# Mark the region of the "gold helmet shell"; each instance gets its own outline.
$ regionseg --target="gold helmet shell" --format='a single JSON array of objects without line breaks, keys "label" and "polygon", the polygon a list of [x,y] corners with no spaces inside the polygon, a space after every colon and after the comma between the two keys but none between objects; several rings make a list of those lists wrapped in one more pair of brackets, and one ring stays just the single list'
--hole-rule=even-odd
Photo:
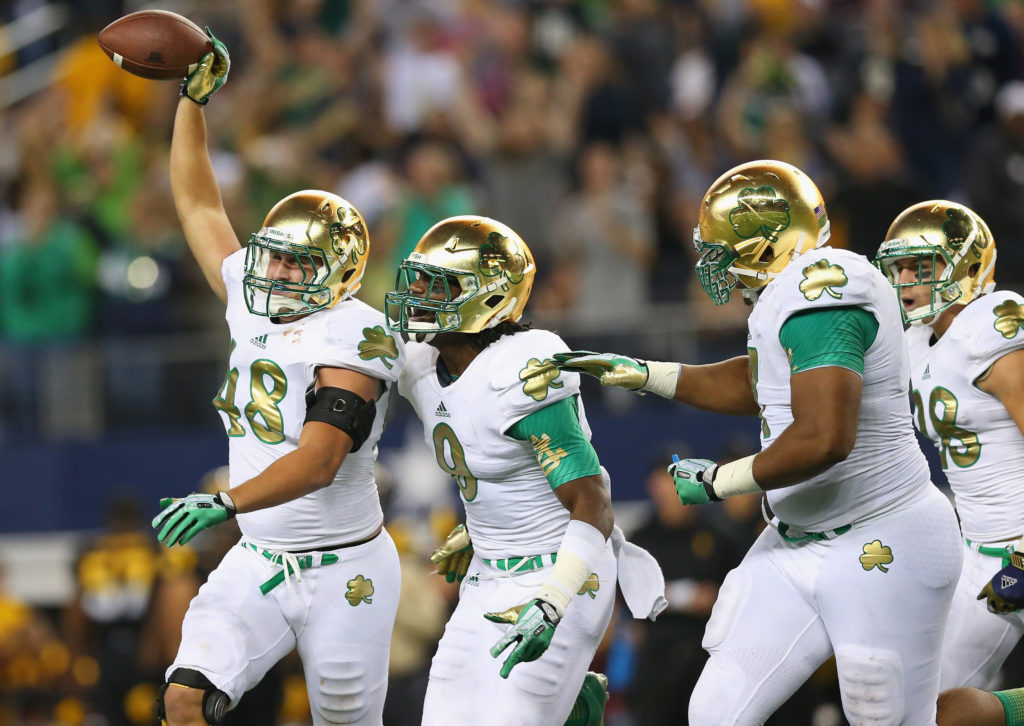
[{"label": "gold helmet shell", "polygon": [[701,202],[698,222],[693,241],[699,255],[696,271],[700,284],[715,303],[721,305],[730,299],[732,289],[739,284],[746,290],[758,291],[782,271],[795,256],[826,243],[830,235],[830,225],[821,194],[812,180],[798,168],[777,160],[757,160],[740,165],[728,171],[711,185]]},{"label": "gold helmet shell", "polygon": [[[532,253],[518,234],[505,224],[486,217],[467,215],[453,217],[440,221],[424,234],[412,252],[399,266],[395,290],[386,294],[386,308],[390,327],[397,332],[425,335],[443,332],[477,333],[506,321],[519,321],[531,292],[536,269]],[[411,289],[418,280],[421,292]]]},{"label": "gold helmet shell", "polygon": [[[335,194],[317,190],[304,190],[285,197],[270,210],[260,231],[252,235],[247,249],[243,282],[246,302],[251,313],[264,316],[302,315],[332,306],[354,294],[360,286],[370,245],[365,221],[354,206]],[[302,282],[278,281],[268,276],[270,261],[276,255],[290,256],[304,273]]]},{"label": "gold helmet shell", "polygon": [[[964,205],[944,200],[932,200],[913,205],[902,212],[892,223],[874,261],[895,289],[928,285],[931,300],[926,304],[907,311],[901,296],[900,303],[904,321],[916,325],[933,321],[937,314],[954,305],[963,305],[994,289],[995,243],[989,228],[981,217]],[[916,261],[917,271],[913,280],[900,282],[900,267]],[[932,266],[921,269],[924,260],[930,260]],[[940,261],[944,264],[942,271],[934,275]]]}]

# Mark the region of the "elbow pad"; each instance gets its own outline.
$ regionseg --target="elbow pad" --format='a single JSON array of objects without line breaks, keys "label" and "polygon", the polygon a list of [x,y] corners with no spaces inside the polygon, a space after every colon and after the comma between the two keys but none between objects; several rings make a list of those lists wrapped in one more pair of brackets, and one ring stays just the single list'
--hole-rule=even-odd
[{"label": "elbow pad", "polygon": [[376,415],[376,400],[366,401],[356,393],[336,387],[321,387],[317,390],[315,383],[310,385],[305,394],[305,399],[307,410],[304,422],[317,421],[331,425],[348,434],[353,440],[352,452],[357,452],[370,434]]}]

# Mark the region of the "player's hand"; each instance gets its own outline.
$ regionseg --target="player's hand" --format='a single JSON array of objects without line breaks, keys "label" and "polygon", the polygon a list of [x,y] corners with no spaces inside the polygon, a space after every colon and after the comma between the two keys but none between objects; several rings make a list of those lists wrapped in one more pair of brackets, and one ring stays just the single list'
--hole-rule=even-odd
[{"label": "player's hand", "polygon": [[1012,552],[1010,563],[997,572],[990,581],[980,592],[977,599],[987,599],[987,607],[990,612],[998,614],[1005,614],[1015,612],[1024,608],[1024,553],[1018,552]]},{"label": "player's hand", "polygon": [[611,353],[598,353],[590,351],[571,351],[563,353],[557,353],[552,356],[556,366],[562,370],[584,373],[598,378],[601,384],[607,386],[615,386],[635,391],[641,389],[648,381],[648,368],[644,362],[630,357]]},{"label": "player's hand", "polygon": [[718,467],[713,461],[705,459],[686,459],[680,460],[677,456],[673,456],[673,462],[668,468],[668,472],[674,477],[676,492],[683,505],[702,504],[717,500],[712,485]]},{"label": "player's hand", "polygon": [[170,547],[177,543],[183,545],[204,529],[215,526],[235,516],[235,508],[231,500],[220,493],[214,495],[194,493],[180,499],[164,498],[159,501],[163,511],[152,520],[152,527],[159,530],[158,540]]},{"label": "player's hand", "polygon": [[490,648],[491,657],[498,658],[509,645],[516,644],[504,662],[500,672],[501,677],[507,679],[516,664],[536,660],[546,651],[550,644],[556,627],[560,619],[553,605],[544,600],[537,598],[528,602],[501,612],[485,613],[484,617],[493,622],[510,624],[509,630]]},{"label": "player's hand", "polygon": [[205,32],[212,42],[214,47],[214,51],[205,55],[201,60],[196,70],[186,77],[181,87],[181,95],[186,96],[197,104],[205,105],[214,92],[223,86],[227,79],[230,67],[230,57],[226,46],[213,35],[207,26]]},{"label": "player's hand", "polygon": [[444,575],[447,582],[462,581],[466,574],[473,556],[473,549],[469,534],[464,524],[459,524],[449,533],[444,541],[430,556],[430,562],[437,566],[437,574]]}]

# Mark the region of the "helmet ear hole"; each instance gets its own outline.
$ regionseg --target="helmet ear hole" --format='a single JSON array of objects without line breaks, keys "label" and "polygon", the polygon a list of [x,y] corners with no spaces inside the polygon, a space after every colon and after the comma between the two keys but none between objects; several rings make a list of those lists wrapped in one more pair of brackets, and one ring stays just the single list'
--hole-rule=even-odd
[{"label": "helmet ear hole", "polygon": [[342,284],[347,283],[356,271],[354,268],[346,270],[341,279]]},{"label": "helmet ear hole", "polygon": [[774,259],[775,255],[774,251],[770,245],[767,245],[759,257],[759,262],[764,264],[770,263]]},{"label": "helmet ear hole", "polygon": [[484,301],[484,305],[492,309],[501,303],[504,298],[500,295],[491,295],[488,299]]}]

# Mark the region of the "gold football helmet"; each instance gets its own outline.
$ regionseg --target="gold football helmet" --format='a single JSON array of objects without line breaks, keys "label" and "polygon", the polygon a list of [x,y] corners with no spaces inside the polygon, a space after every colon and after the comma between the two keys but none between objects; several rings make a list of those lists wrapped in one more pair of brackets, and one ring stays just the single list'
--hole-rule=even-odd
[{"label": "gold football helmet", "polygon": [[712,184],[701,202],[697,227],[694,231],[693,241],[699,255],[696,271],[700,285],[718,306],[730,300],[732,289],[741,283],[745,297],[754,295],[785,268],[790,260],[802,253],[825,244],[830,237],[830,225],[821,194],[811,179],[793,165],[774,160],[760,160],[743,164],[728,171]]},{"label": "gold football helmet", "polygon": [[[964,205],[944,200],[932,200],[913,205],[902,212],[892,223],[874,261],[895,289],[927,285],[930,291],[930,302],[907,311],[901,296],[900,303],[904,321],[916,325],[932,321],[937,314],[955,304],[965,305],[977,297],[994,289],[995,242],[987,225],[976,213]],[[917,273],[912,280],[900,282],[901,264],[913,263],[916,259]],[[924,260],[930,260],[932,266],[921,269]],[[937,273],[940,260],[945,267]]]},{"label": "gold football helmet", "polygon": [[[369,240],[365,222],[354,206],[337,195],[317,190],[304,190],[290,195],[276,204],[268,214],[260,231],[252,235],[247,249],[243,282],[246,302],[251,313],[267,316],[301,315],[332,306],[354,294],[360,287],[369,248]],[[274,256],[285,256],[304,272],[300,282],[275,279],[267,274]]]},{"label": "gold football helmet", "polygon": [[402,261],[397,274],[396,289],[386,294],[386,308],[390,327],[397,332],[417,335],[422,341],[426,335],[443,332],[477,333],[505,321],[516,321],[521,317],[531,291],[535,273],[534,259],[525,242],[509,226],[489,218],[469,215],[448,218],[436,224],[424,234],[408,258]]}]

